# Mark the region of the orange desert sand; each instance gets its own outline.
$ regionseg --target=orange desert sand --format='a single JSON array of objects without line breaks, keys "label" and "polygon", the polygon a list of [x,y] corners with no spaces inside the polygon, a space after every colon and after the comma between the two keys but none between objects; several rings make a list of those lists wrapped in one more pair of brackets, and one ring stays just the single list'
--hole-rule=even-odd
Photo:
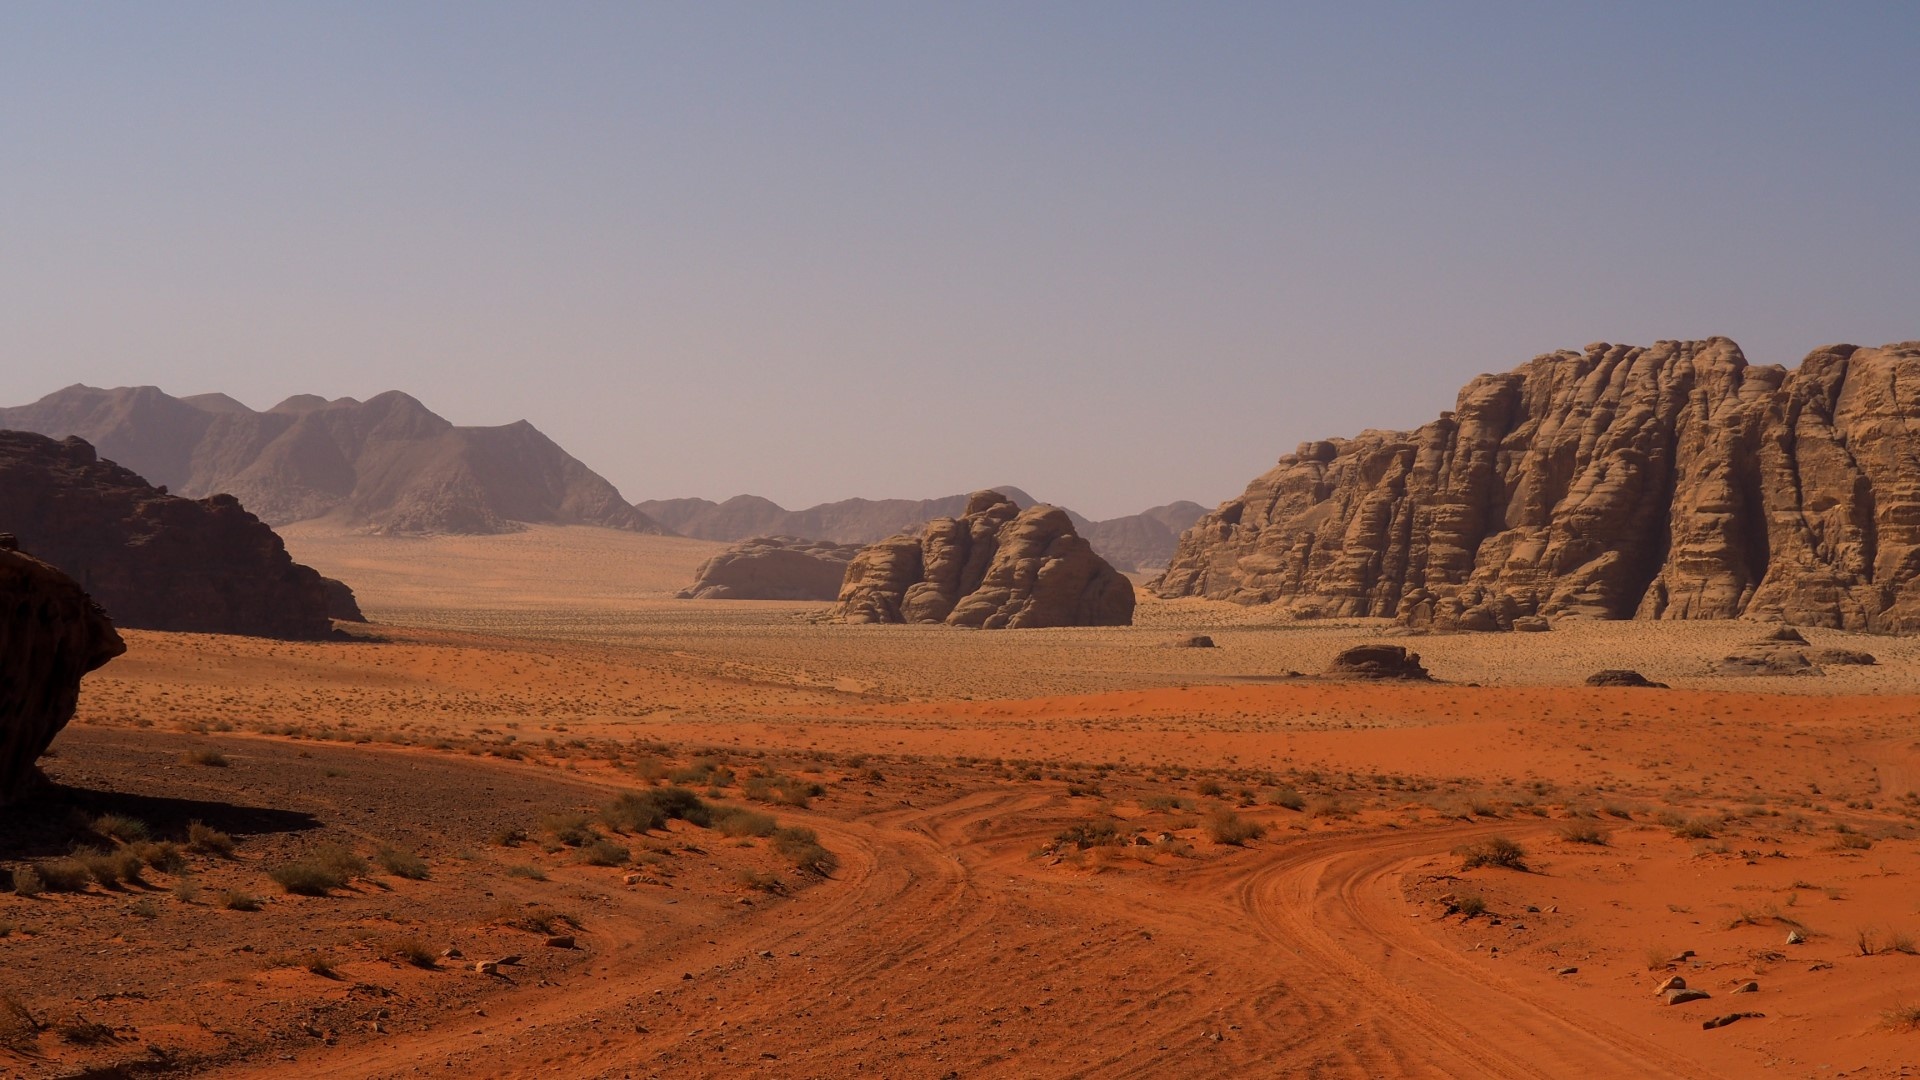
[{"label": "orange desert sand", "polygon": [[[1920,1064],[1920,641],[1807,629],[1812,644],[1871,651],[1880,662],[1804,679],[1713,675],[1711,663],[1768,630],[1757,623],[1562,623],[1549,633],[1383,637],[1386,622],[1292,623],[1276,610],[1141,595],[1134,627],[990,632],[822,623],[823,604],[671,600],[720,544],[563,526],[481,538],[389,539],[287,528],[294,557],[353,585],[372,623],[351,642],[315,644],[128,631],[129,653],[93,675],[46,769],[119,845],[191,818],[204,828],[131,882],[0,896],[0,966],[14,1011],[0,1018],[0,1071],[42,1077],[121,1066],[128,1075],[979,1077],[1084,1076],[1897,1077]],[[1349,684],[1312,678],[1345,646],[1379,639],[1418,650],[1437,684]],[[621,819],[617,797],[674,783],[738,813],[649,829]],[[297,896],[269,876],[325,850],[370,862],[346,886]],[[1601,668],[1633,668],[1673,690],[1586,688]],[[1707,997],[1673,1004],[1655,990],[1674,977]],[[1168,647],[1199,632],[1217,649]]]}]

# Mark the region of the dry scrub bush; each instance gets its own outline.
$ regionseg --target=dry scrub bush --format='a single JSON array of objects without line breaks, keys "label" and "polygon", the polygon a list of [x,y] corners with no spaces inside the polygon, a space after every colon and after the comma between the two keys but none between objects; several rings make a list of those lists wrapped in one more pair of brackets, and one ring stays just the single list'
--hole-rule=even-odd
[{"label": "dry scrub bush", "polygon": [[713,806],[710,811],[711,827],[729,837],[764,837],[772,835],[778,826],[775,818],[767,814],[732,806]]},{"label": "dry scrub bush", "polygon": [[1517,843],[1506,837],[1497,836],[1455,849],[1455,853],[1462,856],[1462,869],[1472,869],[1484,866],[1494,866],[1523,871],[1527,870],[1525,850]]},{"label": "dry scrub bush", "polygon": [[1211,817],[1208,823],[1208,833],[1216,843],[1239,846],[1265,835],[1265,826],[1260,823],[1248,820],[1229,810],[1222,810]]},{"label": "dry scrub bush", "polygon": [[94,819],[91,826],[93,832],[104,838],[128,843],[148,839],[151,830],[144,822],[127,816],[115,814],[104,814]]},{"label": "dry scrub bush", "polygon": [[22,1001],[10,994],[0,994],[0,1046],[19,1051],[24,1050],[32,1045],[42,1027]]},{"label": "dry scrub bush", "polygon": [[1084,850],[1095,846],[1114,843],[1117,839],[1118,824],[1110,818],[1096,818],[1069,826],[1056,834],[1055,840],[1060,843],[1072,844],[1078,849]]},{"label": "dry scrub bush", "polygon": [[1290,787],[1282,787],[1270,792],[1266,799],[1270,804],[1294,811],[1300,811],[1305,808],[1306,800],[1298,791]]},{"label": "dry scrub bush", "polygon": [[437,955],[432,948],[416,935],[405,935],[388,939],[383,946],[382,953],[386,958],[424,969],[434,969],[437,963]]},{"label": "dry scrub bush", "polygon": [[353,878],[367,874],[370,868],[366,860],[337,844],[325,844],[315,849],[304,858],[271,871],[268,876],[288,893],[311,896],[325,896],[335,889],[344,888]]},{"label": "dry scrub bush", "polygon": [[548,881],[547,875],[538,866],[524,865],[514,865],[507,867],[505,872],[508,876],[537,881]]},{"label": "dry scrub bush", "polygon": [[107,1044],[115,1041],[114,1029],[107,1025],[87,1020],[77,1015],[73,1021],[58,1025],[53,1029],[60,1040],[72,1045],[85,1046],[95,1046]]},{"label": "dry scrub bush", "polygon": [[1470,919],[1486,913],[1488,909],[1485,899],[1479,894],[1465,894],[1456,898],[1454,906],[1464,919]]},{"label": "dry scrub bush", "polygon": [[1606,846],[1610,844],[1610,833],[1588,820],[1567,821],[1555,830],[1561,838],[1569,842],[1598,846]]},{"label": "dry scrub bush", "polygon": [[631,852],[627,847],[606,838],[600,838],[580,847],[580,860],[586,864],[596,866],[623,866],[631,860]]},{"label": "dry scrub bush", "polygon": [[243,891],[235,889],[230,889],[223,892],[219,898],[218,905],[221,909],[248,912],[260,911],[261,903],[259,899]]},{"label": "dry scrub bush", "polygon": [[185,760],[189,763],[212,767],[224,768],[230,765],[229,759],[219,750],[210,748],[191,751],[185,755]]},{"label": "dry scrub bush", "polygon": [[1893,1030],[1909,1031],[1920,1029],[1920,1006],[1907,1004],[1891,1007],[1883,1011],[1881,1015],[1882,1025]]},{"label": "dry scrub bush", "polygon": [[830,874],[838,865],[837,857],[817,842],[817,836],[813,830],[799,827],[787,827],[776,830],[773,836],[773,846],[776,852],[793,864],[797,869],[823,876]]},{"label": "dry scrub bush", "polygon": [[303,952],[289,952],[276,954],[268,957],[262,964],[268,969],[283,968],[299,968],[324,978],[335,979],[340,977],[331,958],[314,949]]},{"label": "dry scrub bush", "polygon": [[429,868],[425,860],[416,855],[389,847],[381,847],[375,855],[375,861],[384,871],[395,876],[412,880],[426,880],[429,876]]},{"label": "dry scrub bush", "polygon": [[232,855],[236,843],[229,834],[210,827],[198,821],[189,823],[188,848],[198,853],[225,856]]},{"label": "dry scrub bush", "polygon": [[23,866],[13,870],[11,878],[13,890],[19,895],[28,897],[37,896],[47,890],[47,882],[35,866]]}]

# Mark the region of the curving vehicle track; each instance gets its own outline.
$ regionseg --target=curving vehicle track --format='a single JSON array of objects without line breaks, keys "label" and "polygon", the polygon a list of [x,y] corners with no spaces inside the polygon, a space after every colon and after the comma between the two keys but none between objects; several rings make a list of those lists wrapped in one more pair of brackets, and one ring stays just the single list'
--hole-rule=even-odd
[{"label": "curving vehicle track", "polygon": [[1722,1075],[1656,1042],[1578,1013],[1461,955],[1423,929],[1431,920],[1413,918],[1398,883],[1413,864],[1495,828],[1479,824],[1281,840],[1196,866],[1069,874],[1030,854],[1071,812],[1060,797],[990,788],[931,807],[903,807],[859,821],[807,820],[842,860],[836,876],[788,900],[745,909],[698,933],[652,940],[601,924],[593,936],[595,958],[557,987],[529,987],[493,1000],[486,1013],[312,1057],[330,1077],[427,1075],[896,1077],[1427,1076],[1504,1078]]}]

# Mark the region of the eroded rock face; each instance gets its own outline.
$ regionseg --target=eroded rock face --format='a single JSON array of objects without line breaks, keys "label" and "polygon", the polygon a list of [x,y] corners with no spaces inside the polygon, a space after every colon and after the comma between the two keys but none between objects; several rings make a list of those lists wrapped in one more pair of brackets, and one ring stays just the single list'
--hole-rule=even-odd
[{"label": "eroded rock face", "polygon": [[1620,687],[1669,689],[1668,685],[1648,679],[1637,671],[1629,669],[1605,669],[1587,677],[1584,684],[1595,687]]},{"label": "eroded rock face", "polygon": [[900,534],[864,548],[849,564],[833,615],[838,619],[856,623],[937,623],[987,629],[1130,624],[1135,601],[1131,582],[1096,554],[1076,532],[1066,513],[1055,507],[1039,505],[1023,511],[997,491],[974,492],[961,517],[935,519],[919,534]]},{"label": "eroded rock face", "polygon": [[1462,390],[1454,411],[1413,432],[1369,431],[1351,439],[1309,442],[1186,532],[1168,570],[1152,586],[1161,596],[1204,596],[1248,603],[1285,603],[1303,617],[1394,617],[1410,625],[1504,630],[1525,616],[1667,619],[1754,617],[1836,628],[1890,632],[1920,630],[1920,378],[1920,341],[1869,349],[1840,344],[1815,350],[1797,370],[1750,365],[1732,340],[1716,338],[1641,348],[1604,344],[1542,356],[1506,374],[1480,376]]},{"label": "eroded rock face", "polygon": [[836,600],[849,563],[860,550],[858,545],[775,536],[752,539],[736,545],[708,559],[698,569],[694,583],[676,595],[683,599],[742,599],[812,601]]},{"label": "eroded rock face", "polygon": [[27,794],[37,776],[36,761],[74,714],[81,677],[125,651],[125,645],[101,610],[71,578],[47,564],[13,549],[14,540],[0,537],[0,806],[12,803]]},{"label": "eroded rock face", "polygon": [[330,611],[345,619],[359,616],[350,590],[293,561],[278,536],[227,494],[196,501],[163,493],[131,471],[97,457],[89,444],[75,437],[59,441],[26,432],[0,431],[0,529],[17,534],[20,546],[77,580],[122,628],[241,634],[291,639],[322,639],[331,633]]}]

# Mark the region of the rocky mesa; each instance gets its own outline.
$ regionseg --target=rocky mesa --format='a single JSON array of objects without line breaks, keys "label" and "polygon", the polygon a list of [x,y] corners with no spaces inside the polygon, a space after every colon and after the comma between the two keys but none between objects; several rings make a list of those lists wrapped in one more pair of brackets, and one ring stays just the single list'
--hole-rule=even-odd
[{"label": "rocky mesa", "polygon": [[1462,389],[1455,410],[1412,432],[1367,431],[1355,437],[1306,443],[1187,531],[1169,568],[1152,586],[1161,597],[1204,596],[1251,604],[1284,603],[1301,616],[1390,616],[1412,625],[1499,630],[1526,616],[1662,619],[1760,618],[1817,626],[1889,633],[1920,628],[1920,341],[1870,348],[1839,344],[1814,350],[1797,369],[1749,364],[1734,341],[1714,338],[1638,347],[1603,343],[1540,356],[1511,372],[1479,376]]},{"label": "rocky mesa", "polygon": [[389,391],[364,401],[297,395],[266,411],[256,411],[221,393],[175,398],[152,386],[98,389],[75,384],[29,405],[0,409],[0,428],[85,438],[106,457],[183,496],[232,494],[270,525],[321,518],[350,528],[385,534],[490,533],[513,531],[522,523],[591,524],[652,534],[665,530],[623,500],[616,488],[525,421],[490,427],[456,426],[404,393]]},{"label": "rocky mesa", "polygon": [[848,564],[859,551],[860,546],[777,536],[752,539],[736,545],[706,560],[697,571],[694,583],[676,595],[682,599],[731,599],[808,601],[832,601],[837,598]]},{"label": "rocky mesa", "polygon": [[1135,600],[1131,582],[1095,553],[1062,509],[1041,504],[1024,510],[998,491],[973,492],[960,517],[931,520],[921,533],[904,533],[866,547],[850,562],[832,617],[851,623],[935,623],[984,629],[1131,624]]},{"label": "rocky mesa", "polygon": [[28,793],[37,774],[36,762],[75,712],[81,678],[126,650],[110,621],[73,580],[47,564],[17,551],[12,536],[0,536],[0,806],[11,804]]},{"label": "rocky mesa", "polygon": [[0,431],[0,530],[17,535],[19,547],[72,576],[122,628],[221,633],[308,640],[327,638],[332,630],[330,617],[359,618],[349,589],[292,560],[280,538],[229,494],[197,500],[166,494],[119,464],[99,458],[89,444],[78,438],[58,440],[26,432]]}]

